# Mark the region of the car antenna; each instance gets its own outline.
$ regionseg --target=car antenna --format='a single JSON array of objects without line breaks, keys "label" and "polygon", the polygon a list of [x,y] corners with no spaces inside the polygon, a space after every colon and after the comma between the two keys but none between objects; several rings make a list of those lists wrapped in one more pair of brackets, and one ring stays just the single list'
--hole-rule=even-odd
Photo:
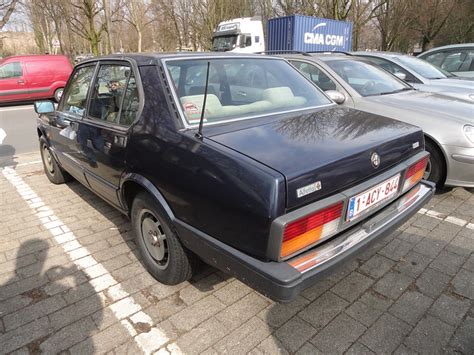
[{"label": "car antenna", "polygon": [[196,136],[197,138],[201,138],[203,137],[202,133],[202,129],[205,111],[205,109],[207,98],[208,87],[209,81],[210,61],[208,61],[207,64],[206,78],[204,96],[203,102],[201,115],[199,124],[198,133],[197,131]]}]

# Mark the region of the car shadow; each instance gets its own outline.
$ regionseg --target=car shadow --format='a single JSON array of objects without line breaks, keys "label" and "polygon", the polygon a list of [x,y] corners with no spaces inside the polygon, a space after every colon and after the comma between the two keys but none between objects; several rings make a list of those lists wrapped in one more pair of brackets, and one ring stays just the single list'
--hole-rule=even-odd
[{"label": "car shadow", "polygon": [[14,147],[10,145],[4,144],[0,144],[0,167],[10,167],[14,168],[17,164],[15,160],[15,153],[16,151]]},{"label": "car shadow", "polygon": [[[59,266],[54,262],[56,255],[48,260],[49,243],[43,239],[33,238],[21,243],[17,251],[15,262],[15,269],[10,272],[12,276],[0,285],[0,313],[3,320],[4,332],[0,332],[0,353],[9,353],[18,349],[34,354],[39,353],[60,353],[79,343],[81,349],[94,352],[95,346],[91,337],[99,328],[103,319],[103,304],[98,294],[88,280],[88,276],[73,263],[64,264],[58,261]],[[73,331],[80,328],[81,336],[77,337],[71,337]],[[93,321],[90,316],[93,311]]]}]

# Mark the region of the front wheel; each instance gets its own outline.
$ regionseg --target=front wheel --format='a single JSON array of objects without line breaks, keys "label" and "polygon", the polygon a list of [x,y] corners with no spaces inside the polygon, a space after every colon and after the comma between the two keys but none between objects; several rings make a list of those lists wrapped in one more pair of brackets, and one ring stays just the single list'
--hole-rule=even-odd
[{"label": "front wheel", "polygon": [[149,273],[161,283],[169,285],[176,285],[191,278],[195,260],[195,256],[188,251],[184,249],[172,225],[172,223],[159,204],[148,194],[144,193],[140,193],[135,198],[133,202],[131,214],[131,220],[135,236],[135,240],[143,262]]},{"label": "front wheel", "polygon": [[426,151],[430,152],[430,158],[428,162],[424,176],[424,178],[435,183],[437,187],[443,187],[446,176],[446,165],[443,154],[439,150],[432,142],[426,141],[425,146]]},{"label": "front wheel", "polygon": [[40,150],[43,163],[44,171],[46,175],[51,182],[55,184],[61,184],[71,179],[70,175],[60,167],[50,150],[45,138],[41,137],[39,141],[40,145]]}]

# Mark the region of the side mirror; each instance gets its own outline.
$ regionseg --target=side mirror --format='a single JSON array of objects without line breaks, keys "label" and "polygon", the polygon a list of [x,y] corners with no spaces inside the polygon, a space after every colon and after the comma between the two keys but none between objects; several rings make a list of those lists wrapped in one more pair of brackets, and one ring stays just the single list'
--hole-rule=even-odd
[{"label": "side mirror", "polygon": [[406,78],[406,74],[401,72],[397,72],[393,74],[398,78],[402,80],[405,80]]},{"label": "side mirror", "polygon": [[36,113],[39,114],[46,114],[51,113],[55,111],[55,108],[53,102],[48,100],[49,101],[36,101],[34,104],[34,108]]},{"label": "side mirror", "polygon": [[334,90],[329,90],[325,92],[328,97],[333,101],[338,104],[342,104],[345,102],[346,98],[344,94],[338,91]]}]

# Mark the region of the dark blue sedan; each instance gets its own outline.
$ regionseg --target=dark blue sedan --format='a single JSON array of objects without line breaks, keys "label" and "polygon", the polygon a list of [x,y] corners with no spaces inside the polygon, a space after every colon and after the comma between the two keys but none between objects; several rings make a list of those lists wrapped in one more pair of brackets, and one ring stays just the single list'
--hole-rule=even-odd
[{"label": "dark blue sedan", "polygon": [[254,55],[202,54],[157,54],[102,57],[84,61],[74,69],[57,109],[49,101],[37,102],[39,140],[46,175],[52,183],[63,183],[73,177],[125,214],[130,216],[143,263],[157,280],[166,284],[176,284],[190,279],[197,257],[233,276],[268,296],[279,301],[288,301],[344,259],[403,223],[432,197],[434,186],[422,180],[428,155],[424,150],[423,133],[419,128],[391,119],[338,106],[283,59]]}]

